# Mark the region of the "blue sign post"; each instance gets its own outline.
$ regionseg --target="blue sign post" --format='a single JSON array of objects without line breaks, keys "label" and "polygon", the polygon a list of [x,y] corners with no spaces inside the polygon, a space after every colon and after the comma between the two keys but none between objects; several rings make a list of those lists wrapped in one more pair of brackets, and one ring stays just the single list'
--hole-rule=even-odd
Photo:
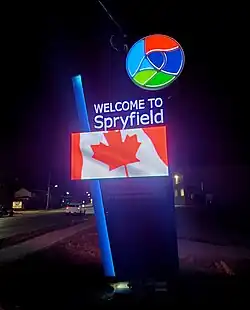
[{"label": "blue sign post", "polygon": [[[105,216],[103,204],[103,199],[100,186],[100,182],[97,180],[93,180],[91,183],[91,190],[92,196],[95,202],[94,207],[95,214],[97,221],[97,227],[99,238],[99,245],[100,243],[102,262],[104,267],[105,275],[110,277],[114,277],[115,275],[110,245]],[[90,126],[88,116],[86,103],[84,93],[81,76],[79,74],[72,79],[75,98],[77,106],[78,114],[81,126],[81,130],[85,132],[90,132]]]}]

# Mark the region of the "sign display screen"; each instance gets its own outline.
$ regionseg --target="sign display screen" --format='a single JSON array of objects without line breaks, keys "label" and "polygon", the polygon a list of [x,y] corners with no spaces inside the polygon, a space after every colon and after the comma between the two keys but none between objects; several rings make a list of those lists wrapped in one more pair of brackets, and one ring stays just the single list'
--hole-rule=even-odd
[{"label": "sign display screen", "polygon": [[140,128],[106,131],[75,133],[71,133],[71,180],[77,180],[116,178],[165,176],[169,176],[167,149],[167,130],[166,126],[158,126],[156,127]]}]

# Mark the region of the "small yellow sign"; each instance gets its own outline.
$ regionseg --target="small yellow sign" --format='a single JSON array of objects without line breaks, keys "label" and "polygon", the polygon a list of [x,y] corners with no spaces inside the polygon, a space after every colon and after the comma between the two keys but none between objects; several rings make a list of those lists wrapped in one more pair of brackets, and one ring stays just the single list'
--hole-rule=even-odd
[{"label": "small yellow sign", "polygon": [[14,208],[12,209],[22,209],[23,205],[22,201],[13,201],[12,207]]}]

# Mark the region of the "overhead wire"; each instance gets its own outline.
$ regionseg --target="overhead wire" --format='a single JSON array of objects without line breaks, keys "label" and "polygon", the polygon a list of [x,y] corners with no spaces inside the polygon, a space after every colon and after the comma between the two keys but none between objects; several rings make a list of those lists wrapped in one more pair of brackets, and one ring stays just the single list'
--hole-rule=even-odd
[{"label": "overhead wire", "polygon": [[[123,31],[122,27],[121,26],[114,18],[103,3],[102,1],[98,0],[99,3],[110,19],[115,25],[119,30],[122,36],[122,40],[124,40],[128,37],[127,36]],[[115,37],[114,33],[112,36],[111,34],[110,40],[109,40],[112,47],[114,49],[119,52],[119,48],[116,46],[115,45],[114,41]],[[128,45],[125,43],[123,43],[123,51],[127,52],[128,50]]]}]

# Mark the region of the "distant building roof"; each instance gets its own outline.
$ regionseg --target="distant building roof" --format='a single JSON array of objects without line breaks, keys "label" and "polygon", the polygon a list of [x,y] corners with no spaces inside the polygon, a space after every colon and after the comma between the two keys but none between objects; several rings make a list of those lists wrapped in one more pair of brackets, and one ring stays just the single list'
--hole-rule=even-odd
[{"label": "distant building roof", "polygon": [[15,192],[14,196],[16,197],[14,198],[21,198],[30,197],[31,199],[32,195],[32,192],[31,192],[24,188],[23,188],[19,189],[19,190]]}]

